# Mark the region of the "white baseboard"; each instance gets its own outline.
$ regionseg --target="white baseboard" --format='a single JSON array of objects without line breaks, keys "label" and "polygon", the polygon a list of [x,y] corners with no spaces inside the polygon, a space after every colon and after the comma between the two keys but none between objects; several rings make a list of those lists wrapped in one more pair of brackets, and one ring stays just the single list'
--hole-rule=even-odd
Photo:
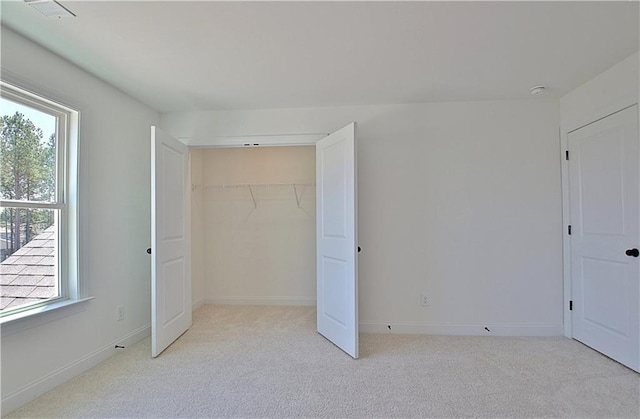
[{"label": "white baseboard", "polygon": [[137,342],[150,335],[150,324],[149,324],[131,332],[126,335],[67,365],[62,367],[42,378],[2,398],[1,414],[4,416],[60,385],[92,368],[116,354],[120,349],[116,349],[115,345],[125,346],[126,347],[132,345]]},{"label": "white baseboard", "polygon": [[363,333],[385,333],[408,334],[451,335],[482,336],[564,336],[564,331],[563,325],[530,324],[490,324],[468,325],[440,323],[433,323],[391,322],[387,323],[367,322],[359,322],[359,331]]},{"label": "white baseboard", "polygon": [[316,306],[316,298],[302,297],[223,297],[221,298],[209,298],[204,300],[204,304],[215,305],[252,305],[265,306],[269,305],[276,306]]}]

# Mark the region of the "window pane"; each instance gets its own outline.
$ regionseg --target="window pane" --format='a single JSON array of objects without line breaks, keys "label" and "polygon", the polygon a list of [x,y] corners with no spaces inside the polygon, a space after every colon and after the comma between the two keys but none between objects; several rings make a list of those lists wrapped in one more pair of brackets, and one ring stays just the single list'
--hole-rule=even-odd
[{"label": "window pane", "polygon": [[57,118],[51,115],[29,107],[1,98],[0,103],[2,113],[0,120],[0,198],[7,200],[22,200],[51,202],[55,201],[56,173],[56,136]]},{"label": "window pane", "polygon": [[60,290],[58,278],[57,259],[58,251],[57,246],[58,228],[55,222],[57,210],[44,209],[2,208],[0,215],[0,251],[1,255],[0,270],[0,288],[1,294],[0,313],[42,302],[60,296]]}]

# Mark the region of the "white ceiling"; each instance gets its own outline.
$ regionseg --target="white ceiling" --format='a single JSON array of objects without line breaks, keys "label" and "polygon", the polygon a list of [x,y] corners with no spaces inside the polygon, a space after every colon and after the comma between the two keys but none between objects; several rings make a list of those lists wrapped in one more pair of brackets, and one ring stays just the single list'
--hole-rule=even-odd
[{"label": "white ceiling", "polygon": [[531,85],[546,84],[550,95],[562,95],[639,50],[638,3],[634,1],[614,2],[274,2],[60,1],[78,16],[64,19],[46,18],[21,1],[1,1],[1,22],[93,73],[159,111],[242,109],[528,98]]}]

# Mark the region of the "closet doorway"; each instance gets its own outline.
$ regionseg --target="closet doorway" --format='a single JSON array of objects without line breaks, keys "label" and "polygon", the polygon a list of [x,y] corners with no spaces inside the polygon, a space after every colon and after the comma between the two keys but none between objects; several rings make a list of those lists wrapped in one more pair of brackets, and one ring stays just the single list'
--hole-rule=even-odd
[{"label": "closet doorway", "polygon": [[316,237],[315,146],[284,146],[276,147],[192,148],[191,153],[192,203],[192,282],[195,303],[253,305],[316,305],[316,260],[315,241]]},{"label": "closet doorway", "polygon": [[[191,149],[152,126],[152,356],[157,356],[191,326],[191,288],[193,280],[203,281],[204,303],[235,303],[313,304],[314,285],[317,310],[317,331],[354,358],[358,356],[357,251],[355,127],[353,123],[315,142],[314,147],[257,147],[222,149],[211,148]],[[174,247],[180,248],[179,256],[166,250]],[[193,271],[192,260],[198,265]]]}]

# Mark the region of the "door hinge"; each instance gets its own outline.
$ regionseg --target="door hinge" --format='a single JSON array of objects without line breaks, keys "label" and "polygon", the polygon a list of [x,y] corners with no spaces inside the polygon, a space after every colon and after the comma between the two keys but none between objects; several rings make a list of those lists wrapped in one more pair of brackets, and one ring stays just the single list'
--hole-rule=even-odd
[{"label": "door hinge", "polygon": [[573,302],[571,299],[569,302],[569,310],[572,311],[573,309]]},{"label": "door hinge", "polygon": [[566,150],[565,153],[565,160],[567,160],[568,162],[569,158],[569,150]]},{"label": "door hinge", "polygon": [[572,229],[571,225],[568,225],[568,230],[567,228],[568,232],[568,235],[571,235],[572,233]]}]

